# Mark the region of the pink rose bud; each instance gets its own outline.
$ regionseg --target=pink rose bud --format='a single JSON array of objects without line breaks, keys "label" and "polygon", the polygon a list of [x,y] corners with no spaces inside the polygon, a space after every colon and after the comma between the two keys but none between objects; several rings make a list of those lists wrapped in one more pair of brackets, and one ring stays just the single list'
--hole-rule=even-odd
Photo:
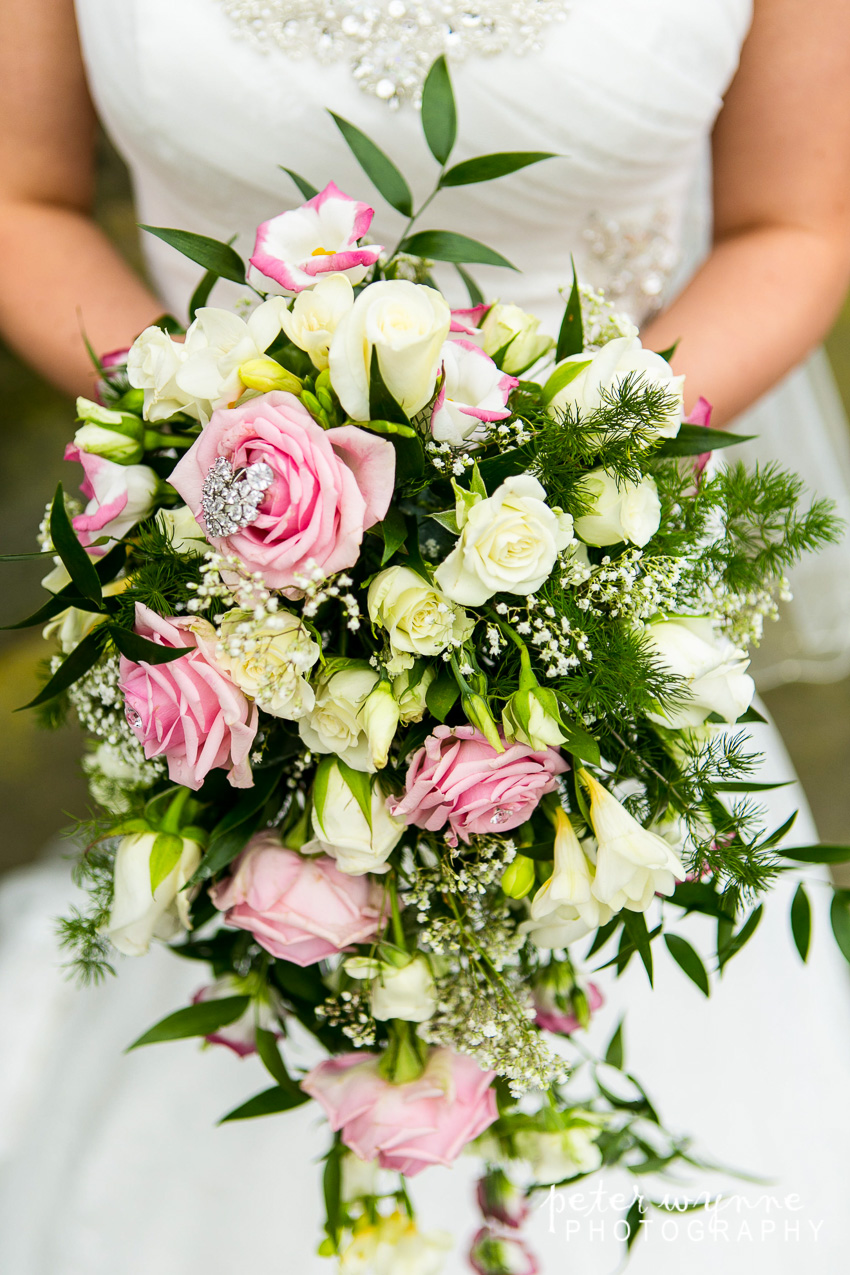
[{"label": "pink rose bud", "polygon": [[431,1164],[451,1165],[466,1145],[481,1134],[497,1117],[496,1097],[490,1085],[495,1073],[481,1070],[473,1059],[444,1048],[433,1049],[422,1074],[416,1080],[395,1084],[381,1077],[379,1056],[360,1052],[330,1058],[317,1065],[302,1082],[302,1089],[323,1106],[333,1131],[341,1131],[342,1140],[361,1160],[377,1160],[380,1166],[413,1177]]},{"label": "pink rose bud", "polygon": [[192,647],[191,653],[164,664],[136,663],[122,656],[119,663],[119,688],[124,696],[126,718],[148,758],[165,757],[171,781],[197,791],[211,769],[226,768],[231,785],[241,788],[254,786],[248,757],[258,729],[258,710],[215,663],[216,629],[203,619],[162,617],[143,604],[137,602],[135,632],[162,647]]},{"label": "pink rose bud", "polygon": [[551,747],[537,753],[524,744],[513,744],[500,753],[471,725],[452,727],[440,725],[411,759],[407,774],[405,795],[399,800],[390,799],[388,806],[392,815],[410,825],[433,831],[449,825],[448,842],[455,847],[460,839],[468,844],[472,834],[494,834],[506,832],[527,821],[543,796],[557,789],[557,776],[567,771],[567,764],[556,750]]},{"label": "pink rose bud", "polygon": [[258,943],[274,956],[305,967],[375,937],[381,918],[382,889],[369,877],[342,874],[332,859],[324,855],[308,858],[283,847],[276,832],[263,832],[253,838],[234,866],[233,873],[210,890],[211,901],[225,914],[226,924],[251,932]]},{"label": "pink rose bud", "polygon": [[[560,995],[552,988],[545,985],[534,990],[535,1021],[539,1028],[560,1035],[568,1035],[588,1024],[590,1016],[604,1004],[604,998],[598,987],[592,983],[588,983],[585,991],[575,985],[570,993]],[[577,1006],[578,997],[584,997],[584,1007]]]},{"label": "pink rose bud", "polygon": [[480,1229],[473,1240],[469,1255],[471,1268],[480,1275],[538,1275],[540,1268],[536,1259],[525,1243],[516,1237],[503,1235],[491,1227],[485,1226]]},{"label": "pink rose bud", "polygon": [[511,1228],[520,1228],[528,1215],[530,1207],[528,1197],[499,1167],[491,1170],[478,1182],[476,1190],[477,1201],[482,1214],[486,1221],[498,1223]]},{"label": "pink rose bud", "polygon": [[[323,430],[293,394],[274,390],[234,408],[216,410],[198,439],[175,467],[170,480],[205,530],[209,541],[221,552],[235,554],[250,572],[260,572],[267,586],[298,594],[313,575],[328,576],[352,566],[357,561],[364,531],[384,517],[394,492],[395,452],[391,443],[353,426]],[[225,462],[236,481],[239,473],[253,466],[265,485],[255,508],[218,522],[214,499],[210,499],[210,472],[217,462]],[[235,528],[216,535],[216,530],[236,522]]]}]

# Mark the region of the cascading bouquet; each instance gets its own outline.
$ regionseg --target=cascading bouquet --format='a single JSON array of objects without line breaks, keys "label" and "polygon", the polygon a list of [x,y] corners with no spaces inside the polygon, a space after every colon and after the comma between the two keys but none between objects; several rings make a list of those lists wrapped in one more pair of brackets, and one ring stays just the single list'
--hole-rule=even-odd
[{"label": "cascading bouquet", "polygon": [[[291,173],[307,202],[261,225],[248,272],[233,247],[179,230],[152,231],[205,268],[187,331],[165,319],[101,365],[100,402],[78,400],[79,427],[65,456],[83,467],[85,508],[59,489],[40,533],[56,566],[44,582],[52,597],[29,621],[60,644],[36,704],[54,721],[70,706],[93,739],[84,764],[100,807],[77,868],[92,901],[61,924],[84,977],[107,972],[111,949],[140,956],[156,937],[212,967],[213,982],[135,1043],[198,1036],[262,1058],[274,1084],[225,1118],[238,1120],[318,1101],[335,1136],[325,1164],[326,1234],[319,1251],[340,1255],[341,1271],[438,1270],[445,1237],[417,1231],[404,1181],[432,1163],[449,1164],[473,1141],[487,1165],[477,1194],[485,1218],[469,1253],[477,1272],[535,1272],[536,1262],[518,1232],[532,1191],[620,1162],[636,1173],[689,1158],[688,1143],[666,1133],[639,1083],[625,1073],[619,1028],[581,1099],[570,1092],[570,1034],[587,1025],[602,996],[578,966],[596,955],[619,974],[637,954],[651,980],[656,939],[707,996],[707,966],[677,926],[692,911],[716,918],[719,971],[753,934],[762,911],[756,899],[789,864],[844,858],[839,848],[778,849],[789,826],[766,830],[752,794],[766,788],[741,723],[757,719],[745,651],[775,610],[787,565],[836,536],[838,523],[822,501],[801,513],[799,481],[773,467],[713,466],[709,453],[736,440],[709,428],[707,403],[683,422],[683,382],[601,295],[573,282],[557,341],[513,304],[485,304],[464,265],[510,263],[473,239],[438,230],[412,232],[413,200],[399,169],[349,122],[335,121],[374,186],[411,223],[394,253],[367,241],[373,210],[328,184],[320,193]],[[441,58],[425,85],[421,121],[444,188],[489,180],[552,157],[538,153],[489,155],[447,167],[457,128],[450,79]],[[303,1075],[286,1065],[287,1033],[297,1021],[327,1054]],[[452,310],[431,276],[434,262],[454,262],[470,291],[469,308]],[[237,312],[205,304],[219,277],[257,294]],[[805,959],[810,934],[808,897],[800,884],[792,911],[794,940]],[[846,896],[833,907],[838,938],[847,948]]]}]

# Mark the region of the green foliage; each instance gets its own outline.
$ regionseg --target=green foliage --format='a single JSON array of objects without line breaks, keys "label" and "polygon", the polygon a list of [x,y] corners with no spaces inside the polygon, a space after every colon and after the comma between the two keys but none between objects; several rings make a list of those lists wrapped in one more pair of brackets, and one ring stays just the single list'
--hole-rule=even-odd
[{"label": "green foliage", "polygon": [[68,915],[57,920],[57,933],[61,947],[72,954],[66,966],[82,985],[96,984],[115,971],[110,962],[110,943],[102,932],[109,919],[114,891],[114,844],[94,842],[79,857],[72,874],[74,883],[89,894],[85,912],[73,906]]},{"label": "green foliage", "polygon": [[190,585],[198,585],[202,579],[200,569],[201,558],[196,555],[180,555],[173,549],[167,531],[152,519],[136,530],[131,561],[131,584],[115,597],[114,621],[123,628],[133,630],[135,623],[135,607],[137,602],[144,604],[161,615],[174,615],[193,598],[194,592]]}]

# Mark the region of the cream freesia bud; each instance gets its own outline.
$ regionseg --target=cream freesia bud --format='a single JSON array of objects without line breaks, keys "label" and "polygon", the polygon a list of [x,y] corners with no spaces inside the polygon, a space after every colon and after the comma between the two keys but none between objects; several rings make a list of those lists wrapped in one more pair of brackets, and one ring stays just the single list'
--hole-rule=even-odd
[{"label": "cream freesia bud", "polygon": [[376,769],[381,769],[386,766],[390,747],[395,737],[400,717],[399,705],[393,694],[391,684],[385,680],[380,680],[366,698],[360,711],[359,718],[367,739],[372,762]]},{"label": "cream freesia bud", "polygon": [[470,724],[478,730],[497,753],[503,753],[505,748],[494,719],[486,700],[480,695],[476,693],[464,693],[461,700],[463,710]]},{"label": "cream freesia bud", "polygon": [[680,858],[663,838],[645,828],[596,780],[583,768],[578,775],[588,791],[590,799],[590,817],[598,844],[595,876],[591,887],[593,896],[616,912],[624,908],[633,911],[646,911],[656,893],[671,895],[677,881],[684,881],[686,873]]},{"label": "cream freesia bud", "polygon": [[535,880],[535,868],[533,860],[521,854],[517,854],[505,871],[501,880],[501,888],[508,897],[520,899],[526,896],[533,887]]},{"label": "cream freesia bud", "polygon": [[296,297],[291,309],[281,315],[281,326],[288,339],[299,348],[307,353],[315,367],[320,370],[327,369],[330,343],[339,324],[355,304],[352,284],[346,275],[337,273],[323,276],[312,288],[301,291]]},{"label": "cream freesia bud", "polygon": [[[201,845],[193,840],[152,831],[125,836],[119,844],[115,860],[113,905],[105,931],[113,945],[125,955],[142,955],[146,953],[153,938],[168,940],[191,927],[189,910],[191,895],[183,888],[201,861]],[[168,869],[153,889],[152,883],[164,869]]]},{"label": "cream freesia bud", "polygon": [[591,902],[591,876],[590,865],[566,811],[559,807],[555,812],[554,865],[552,874],[537,892],[531,905],[531,915],[534,920],[539,920],[563,904],[574,906]]},{"label": "cream freesia bud", "polygon": [[328,758],[320,764],[313,790],[313,807],[311,819],[315,839],[302,845],[302,854],[323,852],[335,859],[339,870],[350,875],[362,875],[368,872],[381,873],[388,871],[387,859],[405,831],[406,825],[392,817],[387,810],[385,793],[378,782],[358,772],[344,774],[336,758]]},{"label": "cream freesia bud", "polygon": [[299,378],[285,368],[275,360],[269,357],[261,357],[248,360],[240,365],[238,371],[239,379],[245,387],[264,393],[276,390],[298,394],[302,388],[302,383]]}]

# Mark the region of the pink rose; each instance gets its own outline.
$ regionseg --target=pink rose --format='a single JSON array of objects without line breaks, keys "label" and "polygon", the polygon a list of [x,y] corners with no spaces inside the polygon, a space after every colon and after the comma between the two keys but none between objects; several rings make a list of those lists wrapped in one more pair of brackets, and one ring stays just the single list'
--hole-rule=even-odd
[{"label": "pink rose", "polygon": [[[63,459],[82,464],[85,477],[79,488],[88,502],[85,511],[71,520],[81,544],[89,548],[93,541],[103,538],[113,541],[122,537],[137,524],[153,512],[159,487],[159,480],[153,470],[144,465],[123,465],[80,449],[73,444],[67,444]],[[97,556],[107,552],[110,544],[91,548],[92,555]]]},{"label": "pink rose", "polygon": [[343,1141],[361,1160],[377,1160],[380,1166],[412,1177],[431,1164],[450,1165],[468,1143],[481,1134],[498,1116],[495,1094],[490,1085],[495,1073],[481,1070],[472,1058],[441,1047],[432,1051],[420,1078],[396,1085],[380,1077],[378,1056],[360,1052],[329,1058],[314,1068],[302,1082],[302,1089],[323,1106],[333,1131],[341,1131]]},{"label": "pink rose", "polygon": [[247,281],[261,292],[296,293],[312,286],[325,273],[344,273],[355,286],[364,279],[368,268],[378,260],[383,247],[375,245],[358,246],[358,241],[369,229],[374,213],[372,208],[347,196],[332,183],[304,204],[270,219],[259,226]]},{"label": "pink rose", "polygon": [[[582,1025],[576,1015],[561,1007],[554,996],[545,987],[534,991],[535,1022],[540,1029],[561,1035],[568,1035],[579,1029]],[[594,983],[588,983],[586,989],[587,1004],[591,1014],[599,1009],[605,1001],[599,988]]]},{"label": "pink rose", "polygon": [[216,410],[204,431],[174,469],[170,480],[203,527],[202,489],[215,460],[225,458],[236,471],[264,461],[274,475],[252,520],[225,538],[216,538],[207,531],[208,540],[219,550],[236,554],[249,570],[260,572],[269,588],[294,590],[317,566],[325,577],[355,564],[365,530],[384,517],[394,491],[395,454],[392,444],[354,426],[322,430],[294,395],[276,390],[248,401],[236,408]]},{"label": "pink rose", "polygon": [[350,946],[374,938],[381,923],[383,890],[370,877],[344,875],[329,856],[305,857],[283,847],[275,832],[264,832],[254,836],[234,866],[233,875],[214,886],[209,895],[229,925],[250,931],[258,943],[273,955],[303,967],[339,953]]},{"label": "pink rose", "polygon": [[476,433],[484,423],[502,420],[511,415],[507,403],[510,393],[519,383],[517,379],[500,371],[489,356],[470,340],[448,340],[442,348],[443,380],[432,410],[431,430],[434,440],[458,446],[476,439]]},{"label": "pink rose", "polygon": [[233,787],[244,788],[254,786],[248,756],[258,729],[258,710],[215,663],[217,633],[211,624],[199,618],[161,617],[142,603],[136,603],[135,632],[163,647],[193,647],[191,653],[165,664],[136,663],[122,656],[119,663],[119,688],[124,695],[126,718],[148,757],[166,757],[170,780],[197,791],[210,769],[228,768],[228,778]]},{"label": "pink rose", "polygon": [[389,799],[388,806],[392,815],[420,828],[435,831],[449,824],[448,842],[455,847],[459,838],[468,844],[471,834],[501,833],[517,827],[527,820],[543,796],[557,788],[556,776],[565,772],[569,767],[554,747],[538,752],[523,744],[513,744],[500,754],[489,744],[484,736],[470,725],[453,727],[440,725],[411,759],[406,778],[406,794],[399,800]]}]

